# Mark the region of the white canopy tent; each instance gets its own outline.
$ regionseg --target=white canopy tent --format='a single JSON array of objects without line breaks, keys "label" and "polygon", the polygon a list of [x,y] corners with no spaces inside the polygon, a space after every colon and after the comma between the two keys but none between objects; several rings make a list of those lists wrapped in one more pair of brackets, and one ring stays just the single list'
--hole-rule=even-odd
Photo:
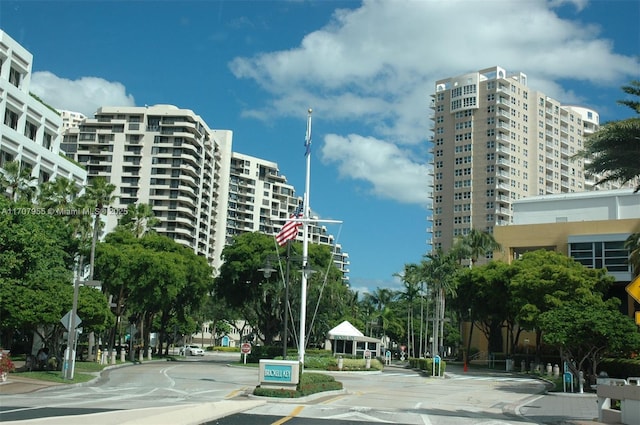
[{"label": "white canopy tent", "polygon": [[327,340],[325,344],[325,349],[333,351],[333,355],[351,355],[357,357],[364,357],[366,351],[370,351],[371,357],[374,358],[380,356],[380,352],[381,340],[375,338],[367,337],[349,322],[345,320],[341,323],[329,331],[327,335]]}]

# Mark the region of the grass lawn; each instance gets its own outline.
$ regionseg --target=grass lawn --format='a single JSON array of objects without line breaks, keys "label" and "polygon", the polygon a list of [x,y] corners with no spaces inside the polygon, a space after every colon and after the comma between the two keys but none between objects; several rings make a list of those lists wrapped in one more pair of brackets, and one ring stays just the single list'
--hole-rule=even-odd
[{"label": "grass lawn", "polygon": [[[87,382],[97,377],[104,368],[111,365],[90,362],[76,361],[75,364],[74,376],[72,380],[64,379],[62,371],[37,371],[11,372],[17,376],[34,379],[53,382],[71,384]],[[118,361],[117,364],[124,364],[129,362],[122,363]]]}]

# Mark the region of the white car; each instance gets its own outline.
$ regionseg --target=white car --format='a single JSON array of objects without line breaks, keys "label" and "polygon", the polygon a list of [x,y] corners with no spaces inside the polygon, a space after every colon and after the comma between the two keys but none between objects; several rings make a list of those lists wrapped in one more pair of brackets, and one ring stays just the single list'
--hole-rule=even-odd
[{"label": "white car", "polygon": [[180,353],[186,356],[204,356],[204,350],[196,345],[188,345],[181,348]]}]

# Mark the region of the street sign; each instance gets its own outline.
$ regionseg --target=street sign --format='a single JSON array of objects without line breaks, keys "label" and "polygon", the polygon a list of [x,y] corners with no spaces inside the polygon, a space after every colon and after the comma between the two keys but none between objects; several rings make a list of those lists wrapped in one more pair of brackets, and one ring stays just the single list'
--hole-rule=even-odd
[{"label": "street sign", "polygon": [[636,302],[640,303],[640,276],[639,274],[628,286],[627,284],[626,290],[627,292]]},{"label": "street sign", "polygon": [[[64,317],[61,320],[61,322],[67,331],[69,331],[70,322],[71,314],[72,316],[72,312],[70,309],[70,311],[66,313]],[[78,315],[76,313],[75,318],[75,327],[78,327],[81,323],[82,321]]]},{"label": "street sign", "polygon": [[244,354],[250,354],[251,352],[251,344],[247,343],[243,343],[241,346],[241,352]]}]

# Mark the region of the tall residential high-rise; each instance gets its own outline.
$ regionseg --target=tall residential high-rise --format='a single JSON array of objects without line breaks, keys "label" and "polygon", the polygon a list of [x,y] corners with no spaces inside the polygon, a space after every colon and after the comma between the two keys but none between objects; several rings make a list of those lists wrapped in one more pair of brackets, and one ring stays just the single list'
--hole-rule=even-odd
[{"label": "tall residential high-rise", "polygon": [[[231,156],[226,236],[227,243],[231,243],[233,236],[247,232],[258,232],[270,235],[276,235],[288,218],[302,201],[302,197],[296,196],[295,189],[280,172],[277,163],[239,153],[233,152]],[[326,227],[311,225],[309,239],[311,243],[331,246],[334,258],[334,263],[343,273],[344,282],[348,281],[349,263],[348,254],[342,251],[341,245],[335,243],[334,236],[328,233]],[[300,230],[297,239],[302,240],[302,230]]]},{"label": "tall residential high-rise", "polygon": [[[432,245],[434,249],[449,249],[456,238],[466,235],[472,228],[493,233],[493,227],[512,223],[512,202],[527,196],[584,191],[593,188],[593,179],[585,176],[583,160],[573,157],[582,147],[586,136],[599,128],[598,113],[588,108],[564,105],[527,85],[527,75],[521,72],[510,73],[498,66],[437,81],[431,104],[433,112],[433,184]],[[610,189],[616,185],[603,185],[601,189]]]},{"label": "tall residential high-rise", "polygon": [[59,154],[61,137],[59,131],[63,121],[59,114],[30,93],[33,56],[23,47],[0,29],[0,114],[3,118],[0,128],[0,169],[8,161],[18,161],[22,167],[27,167],[39,183],[61,176],[74,181],[78,187],[83,188],[87,177],[86,171]]},{"label": "tall residential high-rise", "polygon": [[155,230],[193,249],[197,254],[205,256],[214,267],[219,267],[221,252],[225,242],[227,192],[232,140],[232,131],[210,129],[202,118],[190,110],[181,109],[171,105],[157,105],[146,107],[100,107],[94,117],[84,119],[79,126],[67,128],[61,148],[69,155],[86,166],[89,180],[100,175],[116,186],[114,209],[107,213],[107,231],[114,228],[120,215],[118,209],[135,203],[151,205],[154,213],[161,223]]}]

